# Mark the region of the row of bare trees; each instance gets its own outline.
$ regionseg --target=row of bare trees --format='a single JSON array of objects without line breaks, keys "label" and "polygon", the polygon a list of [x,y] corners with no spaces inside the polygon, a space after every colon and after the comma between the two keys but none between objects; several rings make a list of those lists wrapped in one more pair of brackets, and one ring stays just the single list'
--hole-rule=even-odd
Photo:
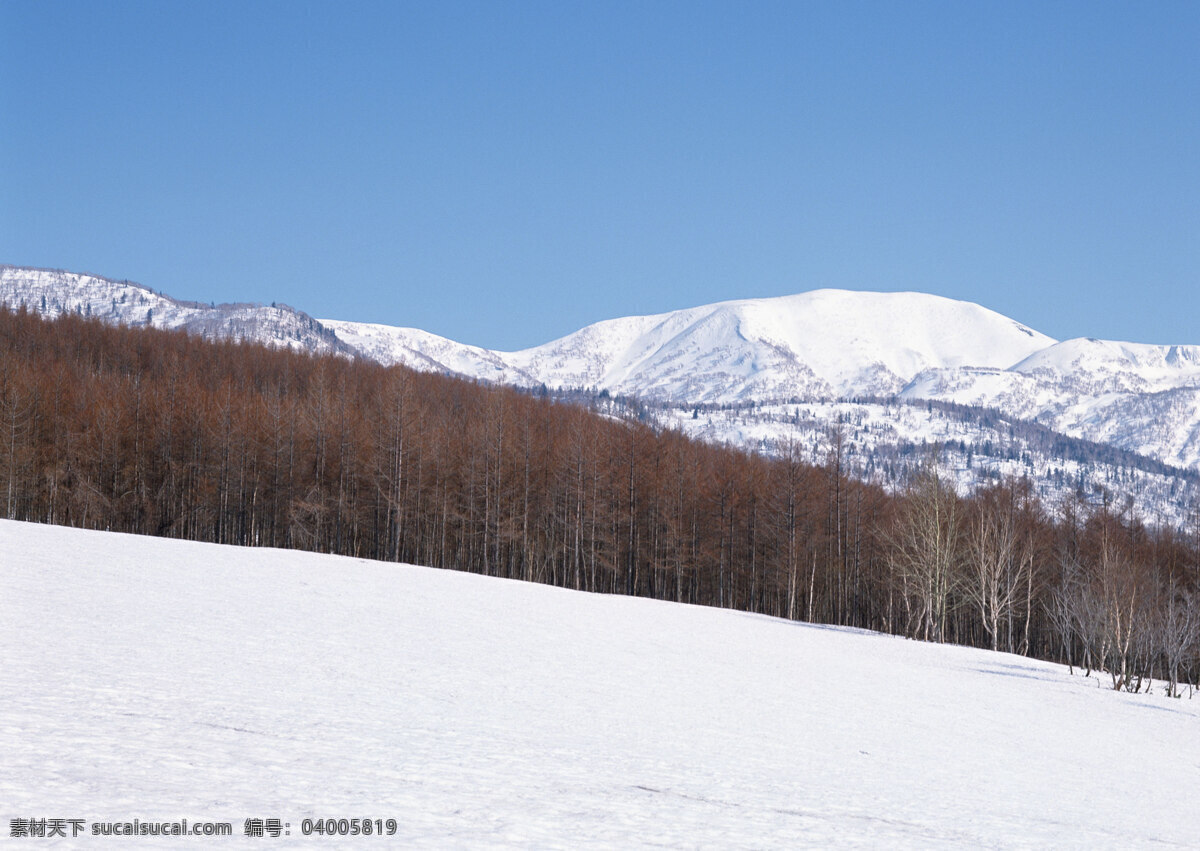
[{"label": "row of bare trees", "polygon": [[1167,694],[1178,695],[1183,671],[1188,671],[1187,683],[1195,683],[1190,671],[1200,646],[1200,595],[1196,590],[1194,569],[1163,569],[1151,549],[1131,540],[1127,530],[1110,519],[1098,525],[1087,552],[1064,552],[1060,554],[1061,575],[1046,604],[1060,639],[1067,664],[1108,671],[1114,688],[1139,691],[1157,675],[1166,681]]},{"label": "row of bare trees", "polygon": [[932,641],[964,640],[960,623],[956,632],[954,612],[970,613],[971,627],[982,632],[967,640],[997,650],[1038,655],[1109,672],[1113,688],[1140,691],[1158,677],[1166,680],[1167,693],[1178,696],[1182,675],[1192,684],[1200,654],[1200,595],[1197,591],[1196,540],[1186,541],[1173,529],[1151,533],[1134,518],[1112,515],[1105,504],[1093,510],[1075,500],[1063,507],[1058,523],[1047,518],[1025,482],[1009,481],[962,500],[932,466],[903,495],[888,536],[891,573],[902,594],[906,634]]},{"label": "row of bare trees", "polygon": [[0,309],[0,499],[9,518],[255,546],[289,547],[460,569],[599,592],[632,594],[861,627],[1051,657],[1112,672],[1117,687],[1140,687],[1151,676],[1166,677],[1173,691],[1196,678],[1196,543],[1169,531],[1151,533],[1130,517],[1066,506],[1052,519],[1023,484],[1011,481],[964,501],[932,468],[895,497],[846,476],[838,439],[826,466],[805,465],[800,447],[783,444],[771,459],[715,446],[515,391],[333,357],[322,358],[246,344],[204,341],[178,333],[113,327],[69,315],[53,322]]},{"label": "row of bare trees", "polygon": [[980,492],[973,501],[964,502],[933,465],[914,481],[902,498],[898,516],[889,533],[889,559],[895,581],[899,584],[909,633],[930,641],[946,640],[952,612],[963,608],[972,614],[992,650],[1029,652],[1031,625],[1035,617],[1035,569],[1044,528],[1038,506],[1025,483],[1012,481]]}]

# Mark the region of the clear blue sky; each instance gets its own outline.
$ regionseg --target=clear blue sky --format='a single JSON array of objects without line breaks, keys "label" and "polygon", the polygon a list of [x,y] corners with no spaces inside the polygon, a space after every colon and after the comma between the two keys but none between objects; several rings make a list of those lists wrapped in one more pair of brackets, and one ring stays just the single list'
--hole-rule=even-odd
[{"label": "clear blue sky", "polygon": [[75,2],[0,0],[0,262],[68,268],[135,280],[185,299],[287,301],[317,316],[410,325],[497,349],[542,343],[598,319],[826,287],[926,291],[980,302],[1057,337],[1090,336],[1168,343],[1200,341],[1200,3],[1004,2],[497,2]]}]

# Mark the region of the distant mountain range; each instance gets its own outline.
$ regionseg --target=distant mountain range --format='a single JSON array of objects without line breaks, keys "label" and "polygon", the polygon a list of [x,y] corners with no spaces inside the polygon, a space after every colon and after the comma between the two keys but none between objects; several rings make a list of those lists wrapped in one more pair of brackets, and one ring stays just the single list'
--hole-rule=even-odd
[{"label": "distant mountain range", "polygon": [[793,296],[726,302],[656,315],[606,320],[541,346],[515,352],[499,352],[463,345],[419,330],[321,319],[343,342],[375,360],[511,384],[586,388],[674,405],[772,404],[795,400],[895,397],[992,407],[1020,419],[1036,421],[1070,436],[1106,443],[1174,465],[1200,466],[1200,346],[1160,346],[1079,339],[1060,342],[979,305],[921,293],[881,293],[820,290]]},{"label": "distant mountain range", "polygon": [[[785,297],[732,301],[659,314],[602,321],[544,345],[514,352],[493,351],[452,341],[418,329],[313,318],[287,305],[209,305],[180,301],[137,284],[63,271],[0,266],[0,301],[52,316],[72,312],[131,325],[179,328],[208,337],[233,337],[320,353],[334,353],[509,385],[630,398],[642,406],[643,415],[701,437],[771,452],[785,439],[802,445],[811,461],[827,456],[835,429],[847,432],[850,463],[868,478],[896,477],[897,471],[879,472],[888,458],[904,459],[925,442],[951,446],[950,463],[964,485],[1006,473],[1031,474],[1050,496],[1073,489],[1110,489],[1180,523],[1190,509],[1200,477],[1200,345],[1161,346],[1080,339],[1060,342],[980,305],[919,293],[880,293],[821,290]],[[1059,434],[1067,442],[1050,451],[1046,434]]]},{"label": "distant mountain range", "polygon": [[202,337],[244,339],[297,350],[354,355],[358,353],[341,342],[335,334],[307,314],[283,304],[267,306],[247,303],[212,305],[176,299],[137,283],[114,280],[90,274],[0,265],[0,302],[15,308],[21,306],[52,318],[69,312],[120,324],[184,330]]},{"label": "distant mountain range", "polygon": [[979,306],[915,293],[884,294],[823,290],[788,297],[733,301],[665,313],[602,321],[553,342],[518,352],[496,352],[464,346],[411,329],[321,320],[344,340],[384,362],[416,364],[419,357],[437,357],[442,368],[479,378],[497,378],[508,383],[544,383],[551,386],[586,387],[653,400],[692,403],[729,403],[797,398],[899,394],[912,378],[923,371],[963,367],[1005,368],[1055,341]]}]

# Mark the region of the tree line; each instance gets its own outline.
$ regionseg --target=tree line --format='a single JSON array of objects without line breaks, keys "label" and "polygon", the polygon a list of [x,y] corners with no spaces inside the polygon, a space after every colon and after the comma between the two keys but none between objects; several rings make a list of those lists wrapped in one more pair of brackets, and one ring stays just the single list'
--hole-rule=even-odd
[{"label": "tree line", "polygon": [[1195,530],[1149,529],[1130,513],[1077,500],[1047,509],[1022,481],[1006,481],[963,499],[930,466],[896,495],[847,476],[844,440],[836,433],[825,465],[806,464],[802,446],[784,444],[770,457],[702,443],[560,399],[335,356],[316,356],[241,342],[204,340],[179,332],[111,326],[71,314],[49,321],[22,310],[0,309],[0,498],[7,518],[239,545],[284,547],[457,569],[590,591],[653,597],[1020,652],[1106,672],[1116,688],[1139,689],[1164,678],[1172,692],[1197,680],[1200,627]]}]

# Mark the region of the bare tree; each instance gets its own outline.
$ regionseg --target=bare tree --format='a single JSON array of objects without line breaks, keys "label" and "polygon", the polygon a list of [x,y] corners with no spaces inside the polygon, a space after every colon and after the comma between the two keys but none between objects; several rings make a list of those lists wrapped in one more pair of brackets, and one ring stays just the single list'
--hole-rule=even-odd
[{"label": "bare tree", "polygon": [[1164,590],[1164,604],[1157,609],[1156,630],[1165,661],[1165,669],[1168,682],[1167,690],[1168,696],[1179,697],[1180,671],[1184,663],[1200,651],[1200,596],[1196,592],[1182,589],[1172,580]]},{"label": "bare tree", "polygon": [[5,510],[4,516],[11,519],[18,517],[17,506],[23,492],[27,489],[23,481],[31,456],[29,443],[34,407],[32,389],[18,377],[17,371],[9,361],[0,359],[0,441],[2,445],[0,456],[3,460]]},{"label": "bare tree", "polygon": [[[1010,622],[1033,567],[1034,550],[1028,537],[1018,535],[1011,500],[1009,506],[981,504],[970,524],[968,535],[968,555],[963,586],[964,594],[976,608],[993,650],[1000,649],[1002,628]],[[1005,650],[1013,650],[1011,630],[1005,630]]]},{"label": "bare tree", "polygon": [[1106,545],[1101,552],[1099,568],[1100,591],[1105,610],[1105,644],[1107,649],[1108,666],[1114,689],[1121,690],[1128,687],[1131,673],[1130,666],[1140,621],[1139,617],[1143,590],[1135,573],[1136,565],[1111,545]]},{"label": "bare tree", "polygon": [[960,577],[961,551],[961,511],[957,495],[949,484],[941,479],[935,466],[931,466],[914,484],[903,501],[891,538],[890,562],[893,575],[899,583],[909,614],[909,633],[927,640],[945,641],[951,601]]}]

